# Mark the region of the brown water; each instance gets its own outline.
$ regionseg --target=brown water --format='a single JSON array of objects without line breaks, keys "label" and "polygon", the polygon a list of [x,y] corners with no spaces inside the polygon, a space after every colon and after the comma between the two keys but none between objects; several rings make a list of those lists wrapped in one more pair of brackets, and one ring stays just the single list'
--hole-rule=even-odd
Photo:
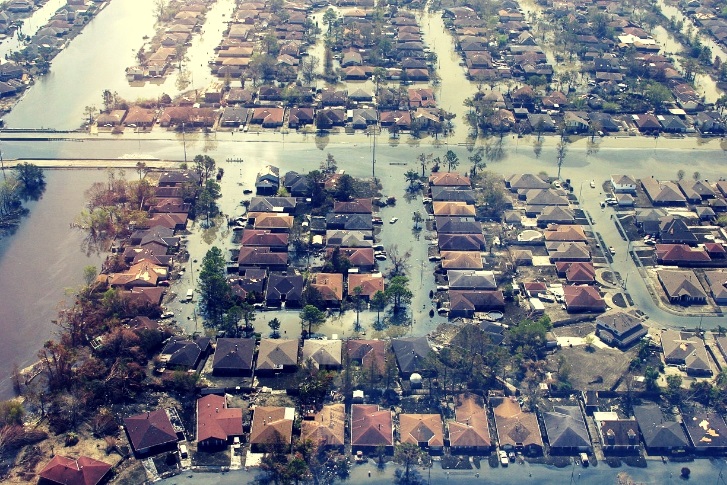
[{"label": "brown water", "polygon": [[46,172],[47,188],[42,200],[28,204],[30,212],[14,234],[0,240],[0,360],[4,364],[0,369],[0,399],[8,398],[12,392],[9,378],[14,364],[22,368],[34,362],[36,354],[45,341],[53,337],[55,329],[51,321],[57,314],[58,305],[65,297],[64,289],[82,284],[82,267],[93,264],[100,268],[101,257],[95,254],[87,255],[81,249],[83,238],[82,232],[69,226],[84,206],[84,191],[94,182],[104,179],[104,171],[78,170],[55,170]]}]

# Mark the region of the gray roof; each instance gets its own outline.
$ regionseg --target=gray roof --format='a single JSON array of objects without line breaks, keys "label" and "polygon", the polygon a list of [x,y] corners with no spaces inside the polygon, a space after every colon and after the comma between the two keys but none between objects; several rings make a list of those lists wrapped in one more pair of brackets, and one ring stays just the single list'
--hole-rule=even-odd
[{"label": "gray roof", "polygon": [[213,360],[213,370],[223,370],[246,371],[252,370],[253,357],[255,348],[255,339],[247,338],[218,338],[216,348]]},{"label": "gray roof", "polygon": [[553,412],[547,412],[543,414],[543,419],[551,448],[589,448],[591,443],[587,428],[579,406],[555,406]]},{"label": "gray roof", "polygon": [[458,270],[449,270],[447,273],[449,288],[452,289],[479,289],[483,290],[494,289],[497,287],[496,279],[494,273],[490,271]]},{"label": "gray roof", "polygon": [[408,374],[424,371],[427,364],[427,360],[431,349],[426,337],[413,337],[411,338],[403,338],[393,339],[392,344],[392,348],[397,360],[401,373]]},{"label": "gray roof", "polygon": [[687,438],[680,424],[674,421],[666,421],[659,407],[654,404],[634,406],[634,414],[637,420],[642,435],[647,448],[683,448],[688,446]]}]

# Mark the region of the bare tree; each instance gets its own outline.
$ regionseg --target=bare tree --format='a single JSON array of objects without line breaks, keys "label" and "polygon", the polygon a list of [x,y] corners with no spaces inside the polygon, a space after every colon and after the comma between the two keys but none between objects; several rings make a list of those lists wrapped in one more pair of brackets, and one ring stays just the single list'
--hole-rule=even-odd
[{"label": "bare tree", "polygon": [[399,252],[398,245],[395,244],[388,247],[387,250],[391,265],[390,276],[393,277],[406,274],[409,268],[409,260],[411,256],[411,248],[402,253]]}]

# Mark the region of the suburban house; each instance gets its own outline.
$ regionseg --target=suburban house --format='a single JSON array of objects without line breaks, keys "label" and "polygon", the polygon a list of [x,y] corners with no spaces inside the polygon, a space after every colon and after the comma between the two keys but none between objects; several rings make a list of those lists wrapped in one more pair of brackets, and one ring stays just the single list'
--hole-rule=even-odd
[{"label": "suburban house", "polygon": [[304,364],[310,360],[315,368],[323,370],[335,370],[341,368],[342,358],[342,341],[338,339],[323,340],[309,339],[305,339],[303,346],[302,363]]},{"label": "suburban house", "polygon": [[712,271],[705,271],[705,277],[709,287],[710,292],[714,300],[717,305],[727,305],[727,271],[714,270]]},{"label": "suburban house", "polygon": [[428,449],[430,453],[442,451],[444,446],[444,438],[442,418],[439,414],[409,414],[403,413],[399,415],[399,440],[403,443],[409,443],[417,445],[422,448]]},{"label": "suburban house", "polygon": [[275,195],[279,189],[280,179],[279,168],[271,165],[267,165],[257,174],[255,184],[258,195]]},{"label": "suburban house", "polygon": [[635,406],[633,412],[638,424],[647,451],[651,454],[669,454],[682,452],[689,447],[689,443],[680,423],[666,420],[660,408],[655,404],[647,404]]},{"label": "suburban house", "polygon": [[438,246],[440,251],[485,251],[485,241],[483,233],[476,233],[474,234],[438,234]]},{"label": "suburban house", "polygon": [[368,300],[369,300],[379,291],[383,292],[385,288],[385,284],[383,276],[381,273],[368,274],[354,273],[348,274],[348,291],[349,295],[356,295],[356,288],[361,288],[359,296]]},{"label": "suburban house", "polygon": [[660,219],[659,224],[659,238],[662,244],[683,244],[696,245],[698,241],[697,237],[688,226],[684,219],[676,217],[667,216]]},{"label": "suburban house", "polygon": [[253,360],[255,349],[255,339],[249,338],[218,338],[212,364],[213,374],[217,375],[232,376],[252,376],[253,370]]},{"label": "suburban house", "polygon": [[650,178],[645,178],[641,180],[642,185],[648,197],[653,205],[683,205],[686,203],[686,199],[679,188],[676,183],[669,181],[660,181],[652,177]]},{"label": "suburban house", "polygon": [[242,408],[228,408],[225,396],[210,394],[197,400],[197,439],[199,447],[223,447],[230,443],[234,437],[241,437],[243,434],[243,424],[242,420],[243,412]]},{"label": "suburban house", "polygon": [[370,340],[348,339],[346,342],[346,349],[347,355],[350,361],[361,367],[362,371],[369,375],[374,375],[383,376],[385,372],[387,356],[387,345],[385,341],[381,340]]},{"label": "suburban house", "polygon": [[74,459],[59,455],[55,455],[43,468],[38,475],[40,485],[97,485],[104,481],[112,467],[110,464],[85,456]]},{"label": "suburban house", "polygon": [[287,275],[271,274],[268,279],[265,298],[267,306],[274,306],[278,307],[283,305],[287,307],[292,306],[300,306],[304,285],[304,278],[300,275]]},{"label": "suburban house", "polygon": [[175,449],[179,437],[171,422],[169,415],[165,409],[159,409],[154,411],[142,413],[134,416],[128,417],[124,419],[124,427],[130,443],[137,457],[157,454],[164,451],[169,451]]},{"label": "suburban house", "polygon": [[256,406],[253,411],[253,417],[251,426],[250,439],[251,449],[260,451],[265,449],[268,445],[281,445],[290,446],[292,441],[293,425],[295,417],[295,409],[291,407],[267,406]]},{"label": "suburban house", "polygon": [[160,354],[160,361],[166,368],[180,370],[189,370],[197,368],[201,359],[206,357],[211,349],[211,341],[209,337],[199,337],[194,340],[188,340],[181,337],[172,337],[162,350]]},{"label": "suburban house", "polygon": [[359,451],[374,452],[377,447],[382,446],[386,448],[387,452],[392,452],[394,443],[393,434],[393,425],[392,412],[389,410],[380,409],[378,405],[372,404],[351,404],[351,445],[354,452]]},{"label": "suburban house", "polygon": [[515,397],[493,397],[489,399],[493,410],[499,445],[505,450],[514,450],[521,451],[527,455],[534,456],[542,454],[544,445],[536,413],[524,412]]},{"label": "suburban house", "polygon": [[467,393],[456,396],[455,401],[455,419],[448,422],[449,446],[453,453],[470,453],[474,454],[487,453],[492,447],[487,414],[482,397],[475,394]]},{"label": "suburban house", "polygon": [[479,251],[443,251],[440,253],[441,259],[441,266],[444,271],[457,270],[481,270],[484,266],[481,254]]},{"label": "suburban house", "polygon": [[392,349],[395,355],[401,376],[408,379],[412,373],[417,373],[422,374],[429,371],[427,364],[431,350],[428,341],[426,337],[407,337],[405,338],[396,338],[392,340]]},{"label": "suburban house", "polygon": [[694,249],[687,245],[688,244],[656,244],[655,249],[655,255],[657,263],[665,265],[686,266],[702,266],[711,263],[711,258],[707,252],[702,248],[698,248]]},{"label": "suburban house", "polygon": [[310,283],[310,286],[319,292],[321,297],[328,306],[339,306],[343,298],[343,275],[339,273],[315,273]]},{"label": "suburban house", "polygon": [[602,312],[606,310],[606,305],[597,288],[590,286],[564,286],[564,297],[567,313],[596,312]]},{"label": "suburban house", "polygon": [[345,443],[345,431],[346,417],[345,406],[342,402],[323,406],[321,410],[312,415],[312,419],[305,418],[301,423],[301,441],[309,440],[315,445],[322,449],[329,449],[333,448],[343,450]]},{"label": "suburban house", "polygon": [[493,271],[477,270],[449,270],[447,274],[448,285],[450,290],[495,290],[497,287],[496,277]]},{"label": "suburban house", "polygon": [[580,407],[576,406],[554,406],[554,411],[543,413],[543,420],[550,447],[551,453],[556,454],[571,454],[583,452],[590,452],[591,448],[591,442],[587,427],[582,413]]},{"label": "suburban house", "polygon": [[688,375],[693,376],[707,376],[712,375],[712,370],[710,364],[708,355],[703,341],[695,334],[673,330],[666,330],[662,332],[661,339],[663,353],[666,364],[684,366]]},{"label": "suburban house", "polygon": [[683,271],[667,270],[661,270],[657,271],[658,278],[663,288],[670,303],[683,305],[698,304],[706,304],[707,296],[694,272],[690,270]]},{"label": "suburban house", "polygon": [[721,454],[727,451],[727,425],[724,420],[718,413],[707,411],[703,411],[692,414],[683,416],[683,423],[690,441],[697,452],[707,454],[717,453]]},{"label": "suburban house", "polygon": [[597,427],[599,436],[604,453],[619,454],[626,454],[637,453],[640,445],[638,424],[635,419],[620,419],[616,412],[595,412],[594,417]]},{"label": "suburban house", "polygon": [[299,343],[297,339],[279,339],[263,338],[260,342],[258,353],[256,371],[259,374],[272,374],[280,372],[294,372],[297,368]]},{"label": "suburban house", "polygon": [[595,282],[596,271],[592,262],[581,262],[559,261],[555,264],[557,276],[567,279],[565,280],[571,284],[591,284]]},{"label": "suburban house", "polygon": [[640,319],[630,313],[619,311],[615,311],[599,315],[596,319],[596,335],[603,341],[608,344],[618,348],[624,349],[629,347],[643,338],[648,332]]},{"label": "suburban house", "polygon": [[449,316],[453,318],[457,317],[472,318],[476,312],[485,312],[495,310],[502,310],[505,305],[504,296],[501,290],[490,291],[488,290],[454,290],[450,289],[449,294],[450,299]]}]

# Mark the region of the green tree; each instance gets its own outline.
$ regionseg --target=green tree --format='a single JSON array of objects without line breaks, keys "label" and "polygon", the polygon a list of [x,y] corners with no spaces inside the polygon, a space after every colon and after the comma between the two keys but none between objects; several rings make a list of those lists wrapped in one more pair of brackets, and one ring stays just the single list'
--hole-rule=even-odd
[{"label": "green tree", "polygon": [[203,187],[211,175],[215,172],[216,163],[214,159],[207,155],[196,155],[193,160],[195,172],[199,175],[201,184]]},{"label": "green tree", "polygon": [[468,158],[472,165],[471,172],[473,176],[476,176],[478,171],[484,169],[487,165],[484,159],[484,151],[482,147],[478,147]]},{"label": "green tree", "polygon": [[86,265],[83,270],[83,275],[85,286],[89,286],[93,283],[96,278],[98,274],[98,270],[95,265]]},{"label": "green tree", "polygon": [[324,312],[323,312],[316,307],[312,305],[306,305],[302,310],[299,315],[301,320],[301,324],[304,328],[304,332],[306,332],[305,328],[307,325],[307,332],[306,336],[308,336],[313,332],[313,328],[316,327],[324,322],[326,317]]},{"label": "green tree", "polygon": [[448,172],[455,170],[459,164],[459,159],[455,152],[451,150],[449,150],[445,153],[444,160],[448,167]]},{"label": "green tree", "polygon": [[652,392],[658,392],[660,388],[657,381],[659,377],[659,372],[655,367],[647,366],[644,374],[646,390]]},{"label": "green tree", "polygon": [[210,217],[214,217],[219,213],[219,209],[217,205],[217,200],[221,198],[221,189],[219,184],[213,180],[206,180],[204,187],[200,192],[195,207],[197,213],[205,214],[207,224],[208,226]]},{"label": "green tree", "polygon": [[19,184],[20,195],[27,198],[37,198],[45,188],[46,183],[44,174],[41,168],[31,163],[24,162],[17,165],[14,169],[16,179]]},{"label": "green tree", "polygon": [[411,302],[413,295],[408,286],[408,278],[400,275],[401,276],[394,276],[391,280],[385,292],[389,300],[392,304],[394,313],[398,313],[402,309]]},{"label": "green tree", "polygon": [[415,184],[419,181],[419,177],[418,173],[414,170],[411,169],[404,173],[406,181],[409,183],[409,190],[413,192],[415,189]]},{"label": "green tree", "polygon": [[644,91],[644,95],[648,102],[653,106],[655,110],[659,111],[663,109],[666,102],[672,100],[672,95],[667,87],[660,83],[652,81],[648,83]]},{"label": "green tree", "polygon": [[694,171],[696,172],[693,172],[692,176],[695,181],[699,181],[699,180],[701,177],[701,173],[698,171]]},{"label": "green tree", "polygon": [[677,173],[677,179],[681,181],[682,180],[684,179],[686,173],[685,172],[683,169],[679,169]]},{"label": "green tree", "polygon": [[377,313],[377,323],[380,323],[380,312],[383,311],[388,303],[388,299],[385,293],[381,290],[377,290],[377,291],[373,296],[370,303],[372,309],[374,309]]},{"label": "green tree", "polygon": [[423,450],[418,445],[411,443],[403,443],[395,446],[394,461],[404,467],[403,472],[397,475],[396,483],[403,485],[410,485],[415,483],[419,483],[418,473],[415,473],[414,467],[425,461],[427,457]]},{"label": "green tree", "polygon": [[226,278],[226,262],[221,250],[218,247],[214,246],[207,251],[203,259],[201,270],[199,274],[199,291],[203,309],[207,318],[206,325],[214,328],[218,327],[223,323],[222,318],[223,314],[231,307],[232,295],[232,290]]},{"label": "green tree", "polygon": [[414,223],[414,230],[416,231],[420,230],[420,228],[419,224],[424,220],[423,217],[419,211],[414,211],[412,216],[412,220]]},{"label": "green tree", "polygon": [[279,331],[281,324],[280,320],[276,317],[269,321],[268,324],[269,328],[272,330],[272,334],[273,338],[277,338],[279,335]]}]

